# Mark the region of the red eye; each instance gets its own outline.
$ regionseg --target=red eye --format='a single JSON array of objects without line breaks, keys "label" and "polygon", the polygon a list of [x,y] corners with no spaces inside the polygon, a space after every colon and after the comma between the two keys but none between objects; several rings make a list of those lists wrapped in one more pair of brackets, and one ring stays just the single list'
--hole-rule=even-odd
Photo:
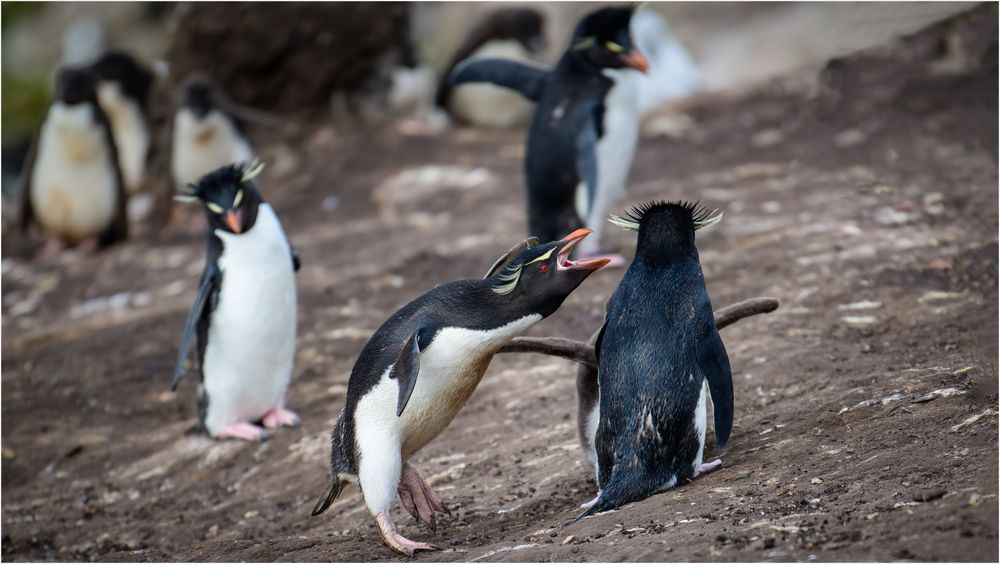
[{"label": "red eye", "polygon": [[549,269],[548,265],[543,263],[539,266],[540,271],[544,273],[548,271]]}]

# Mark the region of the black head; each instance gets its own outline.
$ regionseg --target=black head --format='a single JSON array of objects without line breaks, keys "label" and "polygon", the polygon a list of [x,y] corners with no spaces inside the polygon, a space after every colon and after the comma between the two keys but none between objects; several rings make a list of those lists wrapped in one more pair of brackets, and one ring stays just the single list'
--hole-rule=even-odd
[{"label": "black head", "polygon": [[644,56],[634,46],[630,31],[630,23],[634,8],[628,7],[608,7],[591,12],[578,23],[571,40],[570,51],[574,53],[594,67],[601,69],[633,68],[644,73],[648,70],[648,63]]},{"label": "black head", "polygon": [[588,276],[608,263],[609,259],[603,258],[588,260],[570,261],[569,252],[592,231],[588,229],[578,229],[561,240],[540,244],[533,238],[515,247],[493,265],[486,278],[490,283],[491,290],[509,302],[514,310],[526,313],[538,313],[544,316],[550,315],[559,308],[567,296],[575,290]]},{"label": "black head", "polygon": [[710,212],[697,202],[670,202],[654,200],[634,207],[625,213],[623,217],[611,214],[609,218],[610,222],[626,229],[638,232],[636,256],[657,257],[668,259],[681,253],[686,253],[694,249],[695,231],[718,223],[722,218],[722,213]]},{"label": "black head", "polygon": [[88,104],[96,104],[97,99],[96,88],[97,77],[87,68],[63,68],[58,71],[55,86],[55,99],[67,105]]},{"label": "black head", "polygon": [[139,101],[141,105],[145,106],[154,81],[154,74],[135,59],[127,54],[119,52],[108,52],[91,66],[94,73],[103,81],[118,84],[124,94],[130,98]]},{"label": "black head", "polygon": [[205,208],[210,227],[231,233],[238,234],[245,232],[254,226],[259,206],[264,201],[252,181],[263,169],[263,164],[258,161],[226,166],[204,176],[195,184],[190,186],[191,192],[177,196],[178,201],[200,201]]},{"label": "black head", "polygon": [[481,43],[491,40],[515,39],[528,51],[539,53],[543,51],[545,47],[544,29],[545,23],[545,16],[540,12],[530,8],[503,8],[490,13],[484,21],[480,23],[473,35],[478,35],[481,39]]},{"label": "black head", "polygon": [[189,109],[199,120],[204,118],[210,111],[218,106],[218,95],[214,85],[207,75],[196,73],[187,79],[183,87],[183,92],[182,107]]}]

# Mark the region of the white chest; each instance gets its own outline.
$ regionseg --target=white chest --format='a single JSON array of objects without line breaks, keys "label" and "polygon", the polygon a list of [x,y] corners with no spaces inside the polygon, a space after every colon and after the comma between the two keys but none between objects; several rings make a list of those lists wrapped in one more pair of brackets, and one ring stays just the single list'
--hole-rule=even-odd
[{"label": "white chest", "polygon": [[[225,247],[218,263],[222,276],[218,305],[212,313],[203,369],[206,390],[209,395],[209,410],[220,409],[237,415],[224,418],[234,420],[258,417],[278,403],[290,379],[295,350],[296,326],[296,291],[290,249],[277,217],[269,205],[261,204],[254,227],[240,236],[217,231]],[[217,413],[210,413],[209,418],[223,418]]]},{"label": "white chest", "polygon": [[93,108],[85,105],[69,106],[57,103],[52,106],[40,134],[36,160],[33,168],[30,195],[34,215],[46,231],[77,241],[97,235],[110,225],[114,217],[118,199],[117,178],[113,167],[112,148],[107,144],[104,130],[94,121]]},{"label": "white chest", "polygon": [[130,194],[140,190],[144,177],[146,160],[150,145],[150,133],[139,105],[133,101],[123,96],[116,84],[101,84],[98,89],[98,94],[101,105],[108,117],[118,151],[119,163],[126,186]]},{"label": "white chest", "polygon": [[239,132],[229,118],[216,110],[210,111],[201,121],[188,109],[182,109],[176,113],[173,132],[171,170],[176,186],[182,187],[195,182],[205,175],[223,166],[249,161],[253,159],[252,149],[247,141]]},{"label": "white chest", "polygon": [[457,414],[476,388],[497,350],[512,338],[540,320],[541,315],[530,315],[496,329],[484,331],[457,328],[444,328],[438,333],[429,347],[421,353],[419,371],[413,392],[402,415],[397,418],[396,411],[399,387],[396,379],[389,379],[389,369],[384,373],[376,386],[360,400],[355,413],[357,444],[363,451],[368,433],[383,433],[389,428],[399,441],[403,459],[407,459],[443,431]]}]

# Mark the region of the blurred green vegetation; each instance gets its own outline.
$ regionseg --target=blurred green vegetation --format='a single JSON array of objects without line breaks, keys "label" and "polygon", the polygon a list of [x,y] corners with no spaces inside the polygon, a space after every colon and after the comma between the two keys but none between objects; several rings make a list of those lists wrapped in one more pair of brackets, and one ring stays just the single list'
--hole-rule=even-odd
[{"label": "blurred green vegetation", "polygon": [[[28,136],[32,136],[43,118],[49,101],[49,90],[48,77],[43,74],[36,76],[15,75],[4,69],[0,76],[0,119],[2,119],[2,140],[4,144]],[[43,2],[3,2],[0,6],[0,25],[5,30],[25,17],[40,11],[45,7]]]}]

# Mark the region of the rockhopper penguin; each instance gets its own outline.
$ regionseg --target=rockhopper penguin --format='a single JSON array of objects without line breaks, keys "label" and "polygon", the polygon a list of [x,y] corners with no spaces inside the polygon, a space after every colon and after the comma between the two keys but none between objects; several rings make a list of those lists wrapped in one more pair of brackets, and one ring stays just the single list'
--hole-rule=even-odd
[{"label": "rockhopper penguin", "polygon": [[332,433],[331,483],[312,512],[315,516],[327,510],[348,482],[358,482],[371,515],[375,518],[384,542],[394,550],[411,556],[416,550],[434,550],[433,545],[409,540],[398,533],[389,512],[396,494],[410,514],[434,529],[434,514],[448,511],[407,459],[445,429],[471,395],[488,367],[494,354],[515,336],[556,311],[568,295],[593,272],[606,264],[606,259],[573,262],[568,252],[591,231],[582,228],[560,240],[541,245],[533,238],[516,246],[493,265],[484,279],[459,281],[440,285],[397,311],[378,329],[360,353],[349,380],[345,407]]},{"label": "rockhopper penguin", "polygon": [[187,79],[182,91],[182,102],[174,117],[171,146],[171,172],[176,190],[182,193],[188,184],[194,184],[203,176],[223,166],[250,161],[253,157],[251,145],[244,132],[242,122],[226,108],[230,105],[217,87],[205,75],[196,74]]},{"label": "rockhopper penguin", "polygon": [[20,208],[21,225],[24,230],[36,222],[51,238],[43,252],[43,256],[55,254],[65,243],[106,246],[128,238],[127,194],[120,170],[116,145],[106,116],[99,103],[96,87],[97,79],[88,69],[65,68],[59,72],[56,80],[55,95],[33,147],[26,160]]},{"label": "rockhopper penguin", "polygon": [[614,82],[602,73],[606,69],[630,68],[645,72],[648,67],[647,61],[633,46],[629,30],[632,8],[603,8],[587,15],[577,25],[568,48],[551,71],[513,61],[497,59],[473,59],[459,65],[451,75],[451,83],[489,82],[516,90],[537,105],[528,134],[525,161],[529,232],[544,241],[551,241],[560,233],[583,226],[584,220],[576,210],[576,189],[580,182],[586,185],[588,211],[597,197],[599,171],[596,147],[601,136],[606,97]]},{"label": "rockhopper penguin", "polygon": [[98,99],[109,120],[119,154],[122,173],[129,195],[142,190],[152,137],[149,119],[149,99],[154,80],[154,74],[126,53],[109,52],[96,61],[91,68],[98,78]]},{"label": "rockhopper penguin", "polygon": [[607,304],[606,320],[596,339],[599,389],[582,390],[579,381],[581,430],[585,433],[585,457],[595,465],[600,493],[579,518],[649,497],[721,466],[721,460],[702,464],[706,424],[706,394],[710,391],[713,400],[716,442],[721,449],[729,439],[733,418],[733,388],[728,356],[716,326],[695,243],[695,231],[717,223],[723,216],[710,214],[696,204],[652,202],[633,208],[624,218],[612,215],[611,222],[639,233],[635,258]]},{"label": "rockhopper penguin", "polygon": [[271,206],[264,201],[252,180],[262,169],[260,162],[226,166],[207,175],[177,199],[198,200],[205,208],[209,226],[206,261],[195,302],[187,321],[172,384],[175,389],[184,374],[183,364],[195,332],[200,363],[199,419],[212,437],[262,440],[267,437],[265,429],[298,424],[297,415],[284,408],[285,393],[291,377],[296,343],[296,291],[294,275],[299,263]]}]

